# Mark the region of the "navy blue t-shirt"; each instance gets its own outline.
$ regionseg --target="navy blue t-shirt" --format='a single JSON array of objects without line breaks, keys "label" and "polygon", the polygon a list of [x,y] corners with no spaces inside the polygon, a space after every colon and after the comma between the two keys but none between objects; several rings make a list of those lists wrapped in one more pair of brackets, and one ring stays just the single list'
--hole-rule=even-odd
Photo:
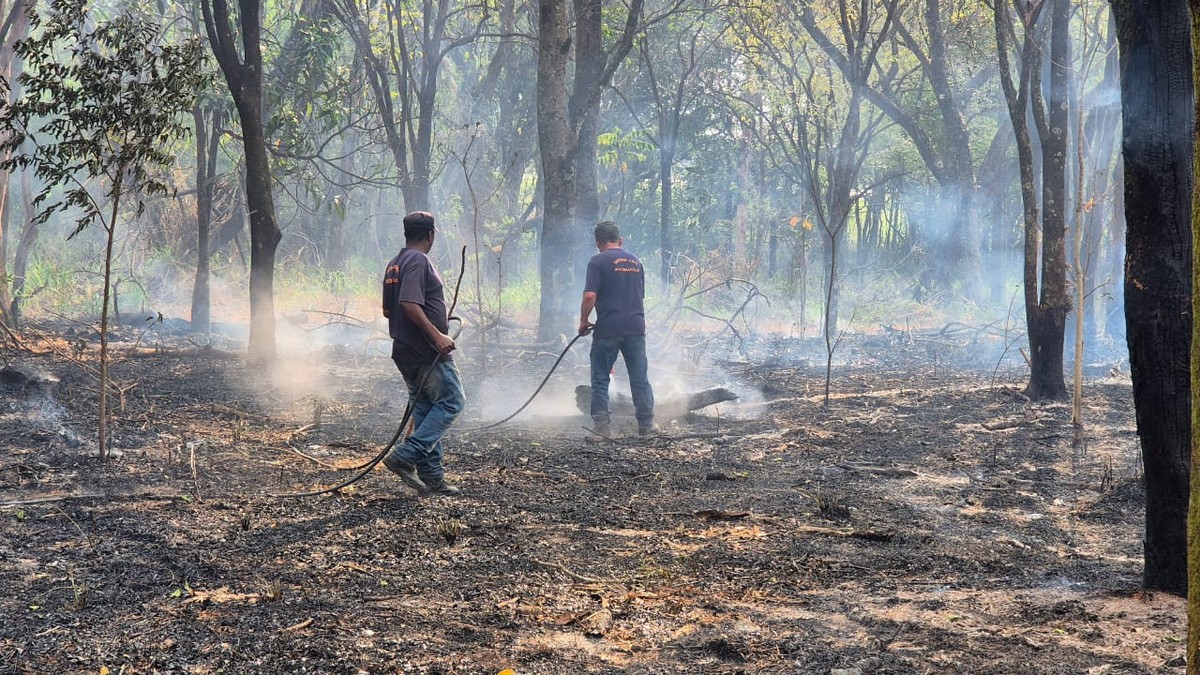
[{"label": "navy blue t-shirt", "polygon": [[[392,358],[399,363],[416,366],[432,364],[439,355],[421,328],[408,319],[399,305],[402,301],[420,305],[429,321],[442,333],[448,333],[448,320],[443,281],[427,255],[420,250],[405,248],[387,266],[384,277],[382,298],[383,312],[389,322],[389,332],[393,340]],[[448,361],[453,358],[445,354],[439,360]]]},{"label": "navy blue t-shirt", "polygon": [[642,264],[636,256],[617,247],[594,255],[588,262],[584,292],[596,292],[596,319],[593,333],[594,337],[613,337],[645,335],[644,298],[644,272]]}]

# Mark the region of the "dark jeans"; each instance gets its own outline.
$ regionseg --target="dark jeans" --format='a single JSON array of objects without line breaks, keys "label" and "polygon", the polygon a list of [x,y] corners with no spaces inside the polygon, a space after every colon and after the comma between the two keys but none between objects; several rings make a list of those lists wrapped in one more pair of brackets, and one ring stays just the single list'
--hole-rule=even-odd
[{"label": "dark jeans", "polygon": [[391,451],[392,455],[407,463],[414,465],[422,479],[437,482],[443,478],[441,438],[465,406],[465,398],[459,374],[454,361],[444,361],[429,365],[416,366],[397,364],[408,388],[409,399],[413,406],[412,419],[414,431]]},{"label": "dark jeans", "polygon": [[595,424],[601,427],[607,427],[610,421],[609,398],[610,372],[615,364],[618,353],[622,356],[629,376],[632,397],[639,428],[649,428],[653,423],[654,396],[647,374],[648,367],[645,335],[635,336],[593,337],[590,355],[591,369],[591,415]]}]

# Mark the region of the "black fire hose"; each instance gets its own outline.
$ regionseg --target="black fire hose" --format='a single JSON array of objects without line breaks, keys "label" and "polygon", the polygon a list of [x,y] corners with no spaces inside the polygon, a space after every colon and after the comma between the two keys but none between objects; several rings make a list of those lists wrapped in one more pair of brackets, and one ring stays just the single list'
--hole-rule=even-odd
[{"label": "black fire hose", "polygon": [[[364,464],[349,469],[359,472],[335,485],[311,491],[288,493],[266,493],[270,496],[278,498],[297,498],[317,496],[334,492],[349,486],[365,477],[393,448],[401,439],[412,416],[414,399],[410,397],[399,425],[391,440],[369,461]],[[467,248],[464,244],[461,250],[461,260],[459,276],[455,287],[452,302],[448,311],[447,321],[457,321],[459,326],[453,337],[456,341],[462,330],[462,319],[453,315],[458,300],[459,292],[465,271],[466,253]],[[423,389],[432,371],[432,367],[440,360],[442,355],[438,353],[424,374],[418,389]]]},{"label": "black fire hose", "polygon": [[[348,469],[357,473],[335,485],[311,491],[291,493],[268,493],[269,496],[280,498],[299,498],[317,496],[338,491],[359,481],[374,469],[401,439],[412,416],[413,400],[410,398],[397,430],[389,442],[368,462]],[[496,422],[470,430],[481,431],[497,427],[513,419],[528,407],[540,393],[569,351],[579,339],[589,333],[581,333],[572,338],[560,353],[554,363],[533,393],[515,412]],[[454,336],[456,341],[462,330],[462,319],[452,315],[457,303],[465,267],[466,245],[462,250],[460,272],[455,288],[452,303],[448,311],[448,321],[458,321],[459,327]],[[438,355],[430,365],[435,365],[442,355]],[[424,377],[428,378],[433,369],[426,371]],[[422,380],[420,388],[424,386],[426,380]]]},{"label": "black fire hose", "polygon": [[536,389],[523,405],[510,415],[496,422],[470,430],[473,431],[481,431],[497,427],[513,419],[532,403],[532,402],[539,394],[573,345],[582,337],[587,333],[582,334],[578,334],[565,346],[548,372]]}]

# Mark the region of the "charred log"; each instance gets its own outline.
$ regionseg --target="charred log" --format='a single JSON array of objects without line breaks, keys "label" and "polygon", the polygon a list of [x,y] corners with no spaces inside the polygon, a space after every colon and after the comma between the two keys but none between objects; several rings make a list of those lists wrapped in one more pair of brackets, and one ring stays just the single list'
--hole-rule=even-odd
[{"label": "charred log", "polygon": [[[687,413],[717,404],[738,399],[738,395],[725,388],[712,388],[688,395],[669,397],[655,402],[655,418],[660,421],[670,420],[682,416]],[[610,412],[616,416],[634,416],[634,407],[631,398],[627,395],[614,392],[610,399]],[[585,414],[590,414],[591,389],[590,385],[578,385],[575,392],[577,408]]]}]

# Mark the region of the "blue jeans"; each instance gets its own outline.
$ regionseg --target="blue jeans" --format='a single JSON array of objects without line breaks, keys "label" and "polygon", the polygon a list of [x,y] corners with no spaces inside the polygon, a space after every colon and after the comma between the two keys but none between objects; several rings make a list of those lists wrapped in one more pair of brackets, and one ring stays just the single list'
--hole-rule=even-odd
[{"label": "blue jeans", "polygon": [[649,428],[653,423],[654,396],[647,374],[648,365],[644,335],[637,336],[593,337],[590,355],[591,373],[591,415],[595,424],[601,427],[608,426],[610,421],[609,398],[610,372],[615,364],[618,353],[623,357],[629,377],[636,418],[640,428]]},{"label": "blue jeans", "polygon": [[416,467],[421,479],[439,482],[443,477],[441,438],[461,412],[465,404],[465,398],[458,370],[453,361],[440,361],[434,364],[416,366],[396,364],[407,384],[409,400],[413,408],[412,415],[413,431],[402,443],[395,446],[391,452],[393,456]]}]

